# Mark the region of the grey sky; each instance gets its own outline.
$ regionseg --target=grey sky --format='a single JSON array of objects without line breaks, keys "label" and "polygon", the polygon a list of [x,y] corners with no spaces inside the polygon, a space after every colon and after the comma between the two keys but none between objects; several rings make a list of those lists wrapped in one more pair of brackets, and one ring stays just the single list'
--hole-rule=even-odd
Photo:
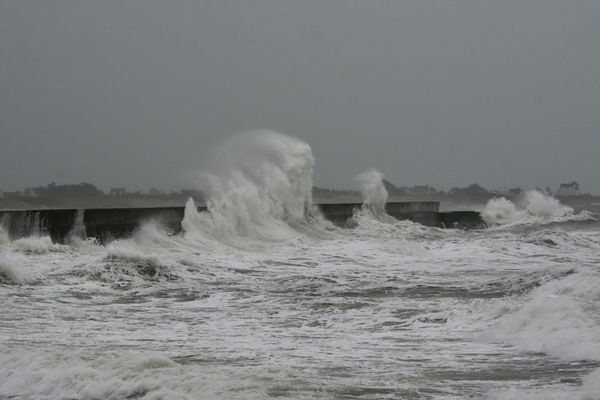
[{"label": "grey sky", "polygon": [[561,182],[578,179],[584,191],[600,193],[600,1],[508,0],[441,1],[285,1],[145,1],[3,1],[0,5],[0,189],[9,190],[56,181],[72,183],[88,181],[103,187],[118,186],[145,189],[151,186],[169,188],[184,186],[187,173],[199,167],[221,140],[245,129],[270,128],[307,140],[316,156],[315,183],[322,186],[351,187],[354,175],[370,167],[377,168],[398,185],[429,184],[446,188],[477,182],[494,189],[506,185],[556,187]]}]

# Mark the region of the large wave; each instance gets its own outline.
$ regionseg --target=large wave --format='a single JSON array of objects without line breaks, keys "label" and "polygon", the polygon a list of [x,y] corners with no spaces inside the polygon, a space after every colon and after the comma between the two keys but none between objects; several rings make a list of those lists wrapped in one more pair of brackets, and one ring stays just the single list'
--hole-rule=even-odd
[{"label": "large wave", "polygon": [[223,240],[230,240],[237,237],[265,240],[281,240],[295,235],[295,228],[304,225],[315,216],[312,213],[312,174],[315,161],[310,146],[301,140],[273,131],[253,131],[234,136],[218,148],[208,167],[199,173],[197,182],[200,189],[207,196],[207,213],[198,213],[195,205],[191,199],[186,206],[182,227],[186,237],[197,238],[209,237]]},{"label": "large wave", "polygon": [[499,341],[508,342],[523,351],[546,353],[565,361],[591,360],[600,361],[600,334],[597,308],[600,303],[600,292],[597,287],[598,273],[587,271],[570,274],[562,279],[547,282],[532,291],[522,304],[511,305],[493,327],[492,337]]},{"label": "large wave", "polygon": [[[557,280],[552,280],[543,284],[528,294],[522,303],[514,303],[501,308],[499,317],[483,336],[493,341],[510,344],[523,352],[545,353],[566,363],[588,362],[595,363],[600,362],[600,315],[598,311],[600,304],[600,291],[597,286],[598,274],[594,269],[579,271]],[[528,393],[523,393],[515,390],[497,393],[489,397],[498,399],[523,398],[540,400],[550,398],[563,399],[568,398],[585,400],[600,398],[600,368],[583,378],[582,386],[571,390],[556,392],[554,388],[544,388]]]}]

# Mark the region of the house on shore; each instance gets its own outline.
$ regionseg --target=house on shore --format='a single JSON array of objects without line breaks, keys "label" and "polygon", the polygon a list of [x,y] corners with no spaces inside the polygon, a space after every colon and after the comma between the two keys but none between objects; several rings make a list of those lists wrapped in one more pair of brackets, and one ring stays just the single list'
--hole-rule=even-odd
[{"label": "house on shore", "polygon": [[579,185],[576,181],[572,181],[574,182],[560,184],[559,188],[555,193],[556,196],[576,196],[580,194],[579,191]]}]

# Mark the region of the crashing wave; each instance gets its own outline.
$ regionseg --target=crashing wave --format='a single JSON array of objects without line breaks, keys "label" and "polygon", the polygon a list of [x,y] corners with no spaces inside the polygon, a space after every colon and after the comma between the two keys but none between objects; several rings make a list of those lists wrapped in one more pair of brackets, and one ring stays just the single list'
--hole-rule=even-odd
[{"label": "crashing wave", "polygon": [[355,178],[359,185],[363,196],[363,208],[368,208],[377,213],[385,213],[385,207],[388,197],[388,193],[383,182],[384,175],[375,169],[370,169],[360,174]]},{"label": "crashing wave", "polygon": [[57,251],[64,251],[67,247],[62,245],[53,243],[50,237],[46,236],[33,236],[14,240],[13,245],[17,251],[27,254],[35,254],[39,255]]},{"label": "crashing wave", "polygon": [[600,362],[600,331],[598,327],[600,320],[598,309],[600,305],[600,292],[597,287],[598,273],[592,270],[568,274],[560,279],[550,280],[531,291],[524,303],[515,304],[510,308],[502,311],[501,317],[488,335],[496,341],[508,342],[523,351],[545,353],[566,361],[591,360]]},{"label": "crashing wave", "polygon": [[309,145],[295,138],[271,131],[254,131],[235,136],[218,149],[209,168],[199,174],[198,184],[202,192],[207,195],[207,213],[199,213],[191,199],[187,203],[182,226],[185,236],[197,240],[214,239],[231,242],[238,238],[274,241],[283,240],[297,236],[297,229],[307,224],[316,218],[312,211],[312,174],[315,160]]},{"label": "crashing wave", "polygon": [[10,261],[6,259],[0,258],[0,284],[22,284],[28,281],[30,275],[27,273],[19,266],[13,261]]},{"label": "crashing wave", "polygon": [[376,169],[370,169],[357,175],[355,179],[362,193],[363,201],[361,208],[356,210],[350,222],[362,226],[366,226],[373,222],[382,222],[395,223],[399,221],[386,213],[385,208],[388,197],[388,193],[383,182],[384,175]]},{"label": "crashing wave", "polygon": [[589,219],[590,215],[586,213],[582,213],[576,214],[572,208],[564,205],[554,198],[537,191],[531,191],[526,193],[523,201],[518,204],[513,203],[505,198],[495,198],[490,200],[481,212],[482,217],[488,226],[492,227],[525,223],[538,223],[557,222],[573,220]]}]

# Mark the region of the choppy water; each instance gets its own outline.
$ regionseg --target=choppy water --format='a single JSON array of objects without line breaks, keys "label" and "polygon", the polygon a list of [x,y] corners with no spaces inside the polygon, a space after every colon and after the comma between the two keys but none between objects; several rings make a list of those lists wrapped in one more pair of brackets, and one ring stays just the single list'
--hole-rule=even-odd
[{"label": "choppy water", "polygon": [[352,229],[339,229],[310,211],[313,158],[309,145],[269,131],[234,138],[217,152],[216,168],[202,174],[210,199],[207,213],[200,214],[189,202],[179,236],[168,236],[152,224],[144,225],[133,238],[100,245],[74,237],[69,245],[53,244],[46,236],[10,240],[0,229],[0,399],[328,399],[600,399],[600,224],[597,213],[577,213],[538,193],[529,193],[520,207],[504,200],[491,201],[482,213],[491,228],[481,231],[443,230],[395,220],[382,212],[387,194],[377,170],[359,176],[367,200]]},{"label": "choppy water", "polygon": [[170,238],[151,225],[143,228],[136,237],[100,247],[88,240],[61,246],[39,237],[10,241],[4,236],[0,249],[0,301],[0,397],[21,399],[48,398],[81,399],[291,398],[295,399],[470,398],[600,398],[600,224],[589,215],[581,220],[542,220],[472,232],[428,228],[407,222],[380,220],[364,215],[355,229],[343,230],[325,224],[279,240],[250,240],[244,248],[194,233]]}]

